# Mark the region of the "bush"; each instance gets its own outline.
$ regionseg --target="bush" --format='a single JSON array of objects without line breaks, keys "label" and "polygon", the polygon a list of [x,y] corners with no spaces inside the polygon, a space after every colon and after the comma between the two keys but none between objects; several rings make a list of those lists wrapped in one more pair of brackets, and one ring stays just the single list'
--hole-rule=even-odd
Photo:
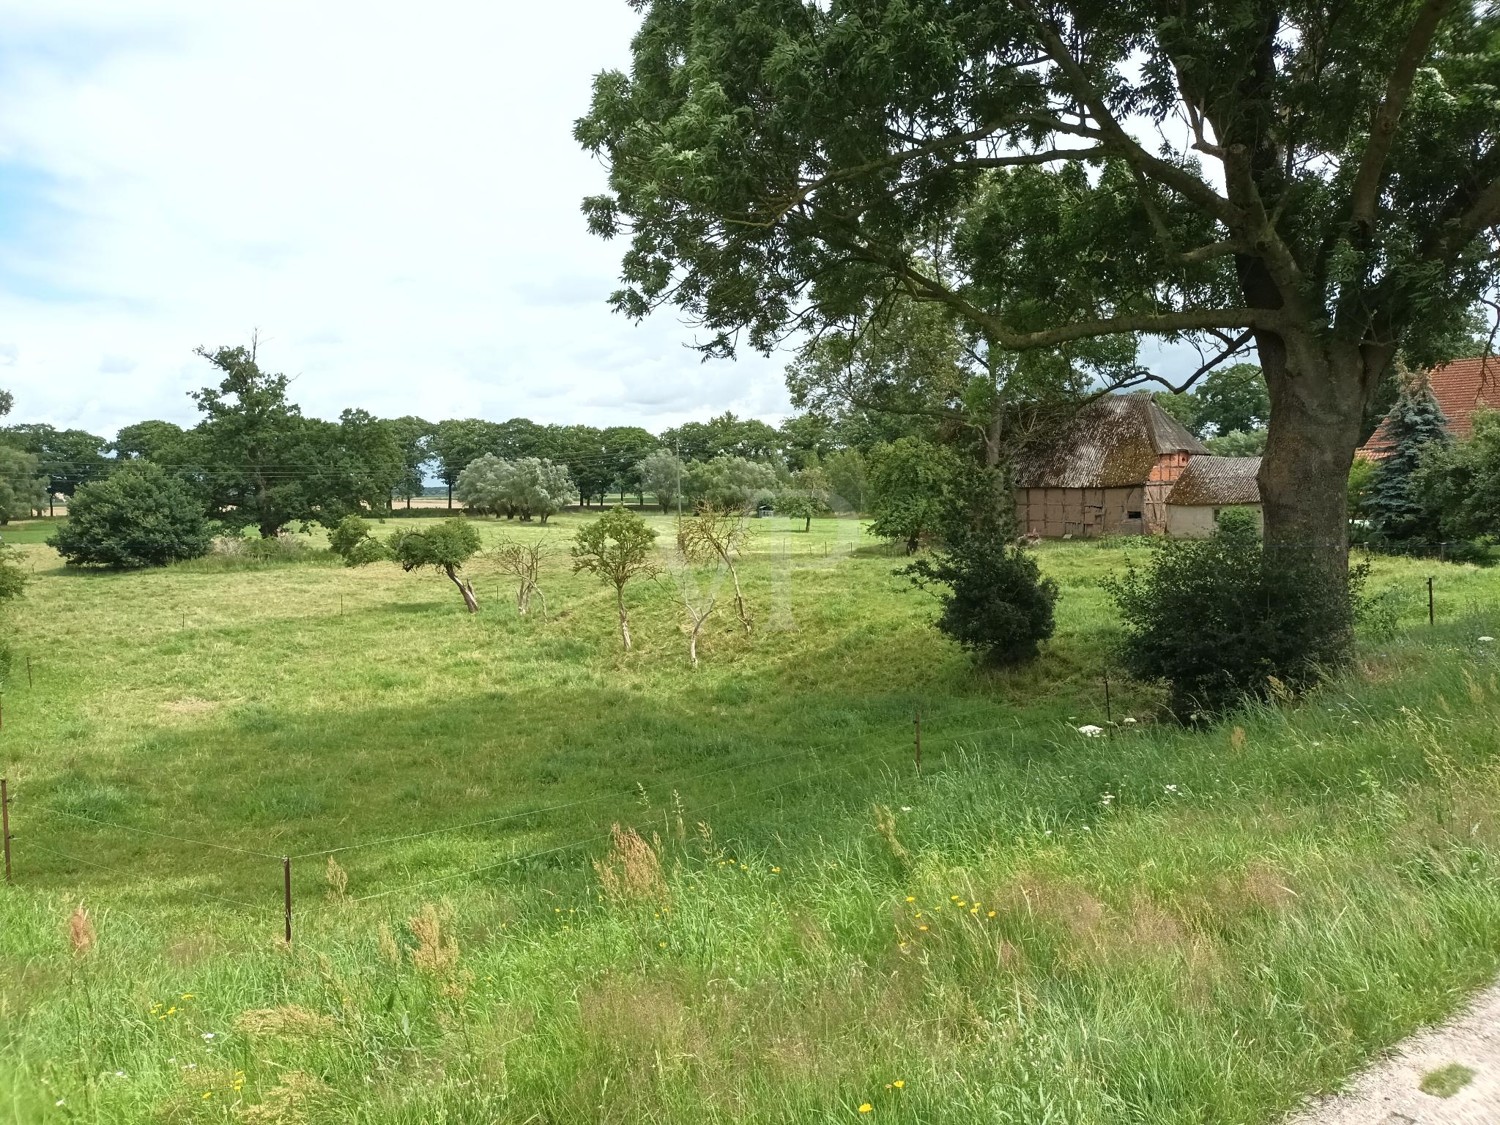
[{"label": "bush", "polygon": [[1305,568],[1279,554],[1269,567],[1253,517],[1241,512],[1225,512],[1214,535],[1203,540],[1160,540],[1153,545],[1151,566],[1143,572],[1130,565],[1123,578],[1104,583],[1120,610],[1127,631],[1120,656],[1132,676],[1168,684],[1172,713],[1184,720],[1216,716],[1251,698],[1265,698],[1278,688],[1301,692],[1347,661],[1363,567],[1332,589],[1310,562]]},{"label": "bush", "polygon": [[967,535],[928,559],[920,559],[903,571],[922,589],[936,583],[947,587],[937,627],[988,664],[1002,665],[1018,663],[1036,658],[1039,642],[1052,636],[1054,629],[1054,607],[1058,593],[1056,582],[1042,578],[1034,555],[993,535]]},{"label": "bush", "polygon": [[70,502],[68,521],[47,540],[70,564],[123,569],[162,565],[206,555],[212,543],[213,530],[200,501],[185,484],[149,461],[128,462],[106,479],[81,485]]},{"label": "bush", "polygon": [[349,515],[344,518],[330,535],[329,540],[330,550],[342,560],[346,566],[355,567],[379,561],[389,556],[388,549],[373,536],[370,523],[357,515]]}]

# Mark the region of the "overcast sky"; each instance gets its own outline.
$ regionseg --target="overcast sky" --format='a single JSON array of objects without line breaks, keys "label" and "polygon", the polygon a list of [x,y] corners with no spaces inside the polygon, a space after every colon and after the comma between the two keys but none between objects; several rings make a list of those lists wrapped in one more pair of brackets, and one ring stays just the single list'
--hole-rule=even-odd
[{"label": "overcast sky", "polygon": [[212,380],[195,347],[243,342],[259,327],[263,365],[296,376],[293,394],[308,413],[331,418],[348,405],[386,415],[473,416],[664,427],[726,409],[775,421],[789,411],[778,358],[701,364],[689,329],[668,312],[637,326],[607,309],[621,249],[587,234],[578,203],[603,187],[604,171],[570,139],[597,70],[625,65],[636,18],[624,0],[574,0],[545,4],[440,0],[412,3],[254,0],[0,0],[0,386],[16,394],[13,418],[106,432],[149,416],[190,423],[195,415],[185,392]]}]

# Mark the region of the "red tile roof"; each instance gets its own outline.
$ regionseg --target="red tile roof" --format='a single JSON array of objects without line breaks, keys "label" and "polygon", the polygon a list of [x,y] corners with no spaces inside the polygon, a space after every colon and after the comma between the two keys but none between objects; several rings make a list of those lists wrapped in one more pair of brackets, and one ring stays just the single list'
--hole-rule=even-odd
[{"label": "red tile roof", "polygon": [[[1456,438],[1465,439],[1473,433],[1472,414],[1480,406],[1500,409],[1500,356],[1459,359],[1430,371],[1427,376],[1432,392],[1447,421],[1448,432]],[[1368,459],[1380,459],[1389,453],[1391,445],[1384,422],[1358,452],[1358,456]]]}]

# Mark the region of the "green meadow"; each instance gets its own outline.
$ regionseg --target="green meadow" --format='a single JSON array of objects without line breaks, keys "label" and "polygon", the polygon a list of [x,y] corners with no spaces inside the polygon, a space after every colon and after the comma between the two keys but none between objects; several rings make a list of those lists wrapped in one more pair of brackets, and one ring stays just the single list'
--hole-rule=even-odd
[{"label": "green meadow", "polygon": [[[471,618],[448,580],[382,564],[350,571],[317,547],[292,561],[223,557],[118,576],[64,570],[37,523],[4,530],[36,572],[12,619],[14,658],[4,683],[0,767],[11,788],[14,882],[0,889],[0,1121],[22,1123],[918,1122],[1269,1123],[1421,1024],[1444,1016],[1500,968],[1500,644],[1500,569],[1376,558],[1357,669],[1309,698],[1255,708],[1201,731],[1157,721],[1158,693],[1110,670],[1117,623],[1100,581],[1149,551],[1139,540],[1044,544],[1040,562],[1062,587],[1057,634],[1032,667],[985,673],[931,627],[937,603],[894,572],[903,564],[855,521],[757,521],[742,570],[754,631],[740,628],[725,580],[693,670],[674,576],[629,588],[635,652],[620,650],[612,591],[568,568],[567,543],[589,513],[570,512],[542,527],[481,520],[482,535],[541,538],[551,546],[539,603],[522,619],[492,557],[469,566],[483,610]],[[294,942],[283,941],[283,856],[291,857]],[[1435,577],[1437,626],[1428,625],[1427,577]],[[651,517],[668,546],[672,521]]]}]

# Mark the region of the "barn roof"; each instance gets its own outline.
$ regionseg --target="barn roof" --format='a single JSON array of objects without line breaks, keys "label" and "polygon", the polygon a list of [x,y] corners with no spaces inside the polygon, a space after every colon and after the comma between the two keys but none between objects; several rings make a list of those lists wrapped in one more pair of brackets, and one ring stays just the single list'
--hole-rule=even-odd
[{"label": "barn roof", "polygon": [[[1447,423],[1448,432],[1457,439],[1466,439],[1473,433],[1472,415],[1481,405],[1500,409],[1500,355],[1456,360],[1427,372],[1426,379]],[[1367,459],[1378,459],[1389,455],[1392,444],[1383,420],[1381,425],[1360,450],[1360,456]]]},{"label": "barn roof", "polygon": [[1223,506],[1260,503],[1257,475],[1261,462],[1261,457],[1227,457],[1207,455],[1192,457],[1167,498],[1167,505],[1192,506]]},{"label": "barn roof", "polygon": [[1146,483],[1160,455],[1179,452],[1206,454],[1204,445],[1176,420],[1164,411],[1146,391],[1129,394],[1104,396],[1087,403],[1068,419],[1053,439],[1022,460],[1016,475],[1019,488],[1090,488],[1131,486]]}]

